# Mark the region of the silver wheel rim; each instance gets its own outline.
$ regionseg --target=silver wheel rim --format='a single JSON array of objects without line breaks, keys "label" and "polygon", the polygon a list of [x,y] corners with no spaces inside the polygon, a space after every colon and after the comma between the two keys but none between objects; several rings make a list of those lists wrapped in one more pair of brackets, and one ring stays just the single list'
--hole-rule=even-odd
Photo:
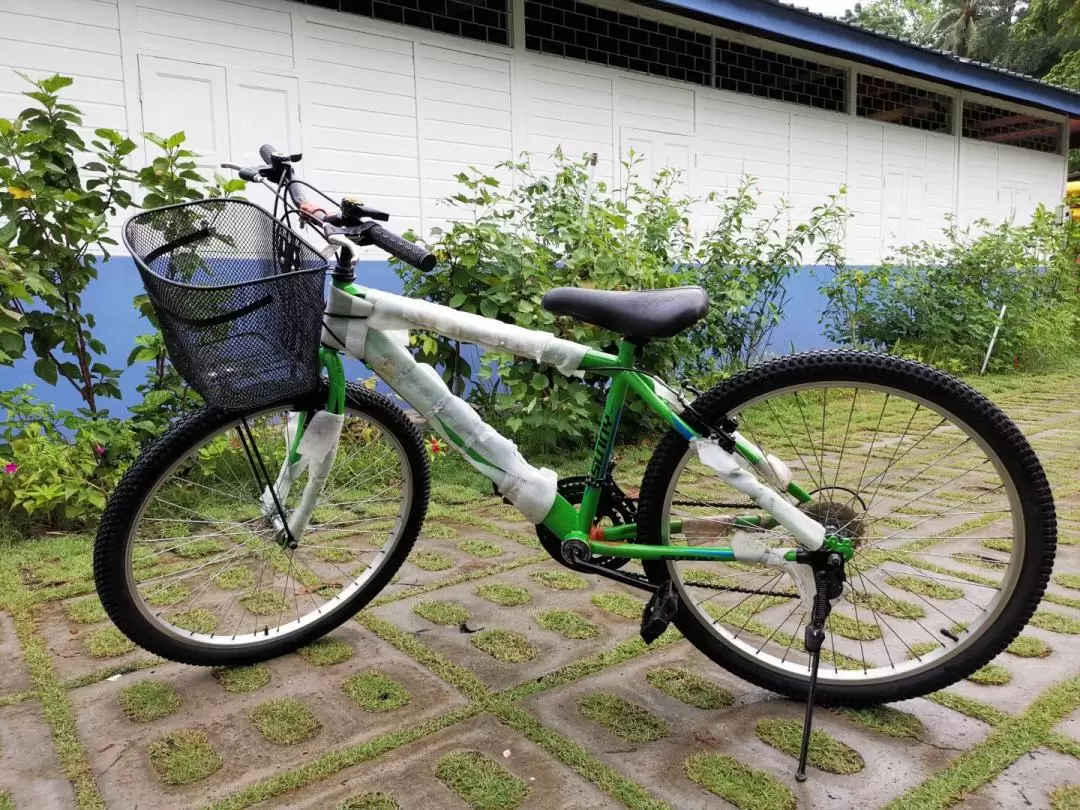
[{"label": "silver wheel rim", "polygon": [[[343,609],[386,565],[401,542],[412,505],[413,474],[401,443],[388,428],[371,416],[347,407],[341,447],[309,528],[295,550],[282,549],[272,538],[273,531],[263,518],[221,518],[217,502],[212,514],[159,497],[172,477],[192,464],[192,459],[215,442],[237,436],[239,418],[222,427],[174,462],[155,482],[131,525],[125,548],[125,574],[129,592],[142,617],[158,631],[177,640],[210,648],[239,648],[261,646],[301,632]],[[247,418],[254,431],[259,422],[282,435],[280,444],[256,439],[271,479],[276,477],[285,454],[286,413],[278,409],[267,409]],[[140,578],[133,562],[136,547],[149,546],[160,558],[182,558],[174,567],[154,561]],[[172,537],[157,537],[168,523],[200,527],[178,543]],[[371,500],[334,500],[367,485],[379,486],[379,498]],[[212,496],[238,497],[236,491],[223,491],[204,480],[188,482],[191,488]],[[231,482],[249,488],[248,498],[235,509],[256,509],[255,480],[248,467],[249,480]],[[349,473],[359,451],[374,456],[379,467]],[[147,517],[156,498],[183,518]],[[293,508],[307,479],[306,473],[294,483],[285,509]],[[190,553],[201,543],[212,543],[219,549],[203,558]],[[139,537],[140,527],[153,525],[152,537]],[[190,592],[185,600],[171,601],[180,594],[177,585]],[[208,611],[218,618],[213,628],[208,614],[197,611]],[[384,474],[397,467],[391,483]]]},{"label": "silver wheel rim", "polygon": [[[1015,590],[1024,558],[1024,521],[1019,495],[1000,458],[976,432],[951,412],[924,399],[888,386],[847,381],[830,381],[784,387],[742,403],[730,415],[737,417],[762,404],[796,392],[848,388],[875,392],[893,400],[901,400],[951,423],[950,428],[957,430],[984,455],[986,463],[1000,481],[1001,494],[1007,504],[998,511],[1011,517],[1012,544],[1001,578],[990,597],[972,598],[972,592],[989,593],[991,587],[974,582],[990,572],[951,561],[934,559],[929,565],[963,570],[963,576],[956,576],[901,563],[893,551],[896,541],[909,540],[904,529],[873,541],[873,545],[861,554],[865,558],[884,541],[889,541],[887,564],[875,566],[878,573],[893,577],[910,576],[943,588],[964,591],[964,595],[955,599],[966,609],[956,614],[967,618],[965,630],[956,626],[956,620],[944,625],[949,613],[924,594],[910,594],[868,578],[875,576],[875,567],[850,574],[850,578],[862,591],[877,595],[863,604],[872,604],[886,597],[902,601],[901,593],[922,609],[928,620],[917,622],[926,626],[918,632],[923,643],[940,642],[935,650],[923,652],[911,643],[900,644],[898,628],[910,624],[909,620],[877,614],[875,622],[882,634],[881,639],[858,641],[857,656],[851,638],[843,638],[839,647],[832,646],[840,636],[830,628],[827,632],[819,678],[823,684],[884,684],[938,668],[970,648],[995,622]],[[783,618],[799,600],[790,600],[788,607],[766,607],[759,615],[752,612],[757,602],[765,603],[769,597],[747,596],[750,605],[741,614],[750,612],[751,617],[741,629],[715,617],[718,610],[702,606],[710,600],[701,598],[700,580],[685,576],[689,570],[707,568],[723,578],[725,566],[667,561],[666,566],[683,602],[714,639],[747,661],[777,674],[804,679],[808,677],[808,658],[800,646],[806,612],[800,605],[788,619]],[[666,526],[672,517],[680,514],[679,507],[672,508],[679,489],[679,482],[689,464],[696,460],[692,445],[679,462],[665,494],[661,525]],[[755,441],[753,426],[740,423],[740,432],[767,452],[771,452],[792,465],[796,481],[804,477],[803,467],[813,467],[809,460],[810,454],[804,448],[801,458],[786,458],[763,442]],[[854,607],[858,636],[867,634],[861,624],[867,623],[867,613],[845,596],[836,605],[850,615]],[[966,510],[966,499],[962,497],[955,502],[961,511],[952,513],[954,518],[967,518],[964,512],[983,511],[989,514],[996,510]],[[755,576],[747,572],[742,582],[767,581],[771,576],[763,572]],[[756,616],[770,614],[773,620],[766,624],[769,631],[755,626]],[[937,544],[917,554],[928,559],[937,556]],[[945,535],[941,540],[946,543],[970,539],[959,535]],[[721,497],[738,495],[716,482]],[[891,514],[874,515],[874,504],[870,502],[868,514],[879,521]],[[794,585],[785,573],[778,581],[789,589]],[[888,654],[870,657],[871,645]],[[977,617],[970,616],[973,601],[981,609]],[[956,637],[955,641],[939,632],[946,628]],[[914,559],[909,552],[898,557],[905,562]],[[824,478],[829,469],[819,467],[819,478]],[[986,559],[1000,559],[1005,552],[998,552]],[[757,634],[744,632],[747,627],[763,631]],[[787,546],[796,546],[794,539],[787,535]],[[992,541],[997,537],[971,538]],[[837,466],[837,479],[840,475],[841,461]],[[752,504],[749,511],[760,513]],[[780,590],[774,583],[769,590]],[[992,526],[1000,521],[994,520],[986,525]],[[849,455],[856,448],[847,447]],[[854,563],[861,557],[858,550]],[[813,460],[825,457],[823,452]],[[767,637],[775,629],[777,635]],[[865,666],[856,666],[861,659]]]}]

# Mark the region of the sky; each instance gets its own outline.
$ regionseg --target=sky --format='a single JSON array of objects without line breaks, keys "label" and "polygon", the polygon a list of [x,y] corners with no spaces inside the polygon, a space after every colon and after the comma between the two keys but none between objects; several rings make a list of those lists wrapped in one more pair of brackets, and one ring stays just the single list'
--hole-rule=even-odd
[{"label": "sky", "polygon": [[841,17],[845,10],[853,6],[856,0],[783,0],[788,4],[806,8],[818,13],[832,16]]}]

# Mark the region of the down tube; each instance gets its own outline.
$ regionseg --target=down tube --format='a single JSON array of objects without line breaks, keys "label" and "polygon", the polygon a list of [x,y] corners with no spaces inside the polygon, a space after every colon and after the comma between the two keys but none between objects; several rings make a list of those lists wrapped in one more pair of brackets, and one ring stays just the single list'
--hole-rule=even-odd
[{"label": "down tube", "polygon": [[424,417],[430,427],[435,430],[472,466],[492,481],[500,492],[533,524],[546,523],[553,513],[572,532],[577,511],[556,492],[558,477],[554,471],[534,467],[525,460],[514,443],[485,423],[471,406],[451,393],[434,367],[417,362],[411,353],[386,333],[369,328],[366,333],[363,361],[406,402]]}]

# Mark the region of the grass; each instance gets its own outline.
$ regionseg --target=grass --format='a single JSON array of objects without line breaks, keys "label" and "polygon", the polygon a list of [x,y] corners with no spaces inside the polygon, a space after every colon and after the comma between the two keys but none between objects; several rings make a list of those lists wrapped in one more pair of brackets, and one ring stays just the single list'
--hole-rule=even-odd
[{"label": "grass", "polygon": [[882,594],[859,591],[849,591],[847,595],[848,600],[859,607],[864,607],[874,612],[901,619],[916,619],[925,617],[925,610],[919,605]]},{"label": "grass", "polygon": [[258,690],[266,685],[271,680],[271,672],[264,666],[257,664],[256,665],[220,668],[213,669],[213,675],[227,692],[234,693],[244,693]]},{"label": "grass", "polygon": [[14,802],[9,791],[0,791],[0,810],[16,810]]},{"label": "grass", "polygon": [[312,552],[315,557],[320,560],[331,563],[345,563],[354,560],[357,552],[348,548],[340,547],[319,547]]},{"label": "grass", "polygon": [[400,810],[400,806],[389,794],[378,792],[369,792],[350,797],[336,804],[335,810]]},{"label": "grass", "polygon": [[640,618],[644,609],[644,603],[627,594],[616,591],[593,594],[591,600],[592,604],[610,613],[622,618],[636,620]]},{"label": "grass", "polygon": [[295,698],[283,698],[258,705],[251,713],[251,720],[261,734],[272,743],[280,745],[289,745],[312,740],[322,728],[322,724],[304,704]]},{"label": "grass", "polygon": [[435,768],[436,777],[474,810],[512,810],[522,804],[530,793],[530,786],[498,763],[478,751],[455,751],[441,758]]},{"label": "grass", "polygon": [[471,643],[480,650],[503,663],[519,663],[531,660],[537,655],[537,651],[523,635],[512,631],[493,629],[476,632],[470,636]]},{"label": "grass", "polygon": [[342,688],[346,695],[362,708],[371,712],[388,712],[406,705],[411,699],[410,693],[402,686],[387,676],[375,670],[366,670],[348,678],[342,684]]},{"label": "grass", "polygon": [[471,617],[471,613],[463,606],[453,602],[441,600],[433,600],[416,603],[412,609],[415,614],[428,621],[441,626],[458,626],[468,621]]},{"label": "grass", "polygon": [[236,590],[250,586],[254,579],[253,575],[250,569],[240,566],[235,566],[224,570],[215,575],[212,580],[217,587],[227,590]]},{"label": "grass", "polygon": [[[811,733],[808,764],[820,770],[836,774],[850,774],[860,772],[865,766],[864,760],[859,753],[822,729],[814,729]],[[801,721],[778,718],[764,718],[756,724],[755,731],[759,739],[774,748],[794,758],[798,757],[801,745],[802,729]]]},{"label": "grass", "polygon": [[1058,573],[1053,576],[1053,581],[1057,584],[1067,588],[1080,590],[1080,575],[1069,573]]},{"label": "grass", "polygon": [[164,585],[159,585],[149,590],[143,595],[146,602],[152,605],[163,607],[179,604],[190,596],[190,589],[181,583],[169,583]]},{"label": "grass", "polygon": [[486,541],[472,539],[474,540],[464,540],[458,544],[458,548],[462,551],[477,557],[484,558],[490,558],[500,556],[504,553],[503,549],[496,545]]},{"label": "grass", "polygon": [[455,538],[458,534],[458,530],[448,525],[431,521],[424,526],[421,532],[422,536],[426,539],[438,540]]},{"label": "grass", "polygon": [[567,639],[578,640],[593,638],[600,634],[600,629],[580,614],[574,611],[563,609],[551,609],[537,614],[535,617],[537,624],[545,629],[558,633]]},{"label": "grass", "polygon": [[980,554],[965,552],[952,554],[952,558],[962,563],[992,570],[1003,570],[1008,566],[1005,562]]},{"label": "grass", "polygon": [[998,664],[989,663],[967,677],[967,680],[980,685],[1004,685],[1010,682],[1012,677],[1008,669]]},{"label": "grass", "polygon": [[577,574],[569,572],[554,570],[546,570],[530,573],[530,579],[552,590],[581,590],[588,588],[588,583],[584,578]]},{"label": "grass", "polygon": [[914,594],[926,597],[947,600],[954,600],[962,598],[965,594],[962,589],[945,585],[933,580],[911,575],[901,575],[897,576],[891,576],[886,579],[887,584]]},{"label": "grass", "polygon": [[1037,610],[1030,621],[1032,626],[1049,631],[1066,634],[1080,634],[1080,620],[1066,615],[1044,610]]},{"label": "grass", "polygon": [[289,609],[289,603],[281,594],[266,590],[257,590],[243,596],[238,600],[243,607],[256,616],[276,616],[284,614]]},{"label": "grass", "polygon": [[686,776],[692,781],[741,810],[795,810],[797,803],[792,791],[768,773],[748,766],[730,757],[713,753],[702,752],[690,757],[683,766]]},{"label": "grass", "polygon": [[734,702],[734,696],[729,692],[712,681],[686,669],[673,667],[656,667],[649,670],[646,675],[646,680],[649,684],[682,703],[704,710],[709,710],[730,707]]},{"label": "grass", "polygon": [[981,541],[982,546],[987,549],[1011,554],[1013,547],[1013,541],[1008,539],[998,538],[989,538]]},{"label": "grass", "polygon": [[342,639],[332,636],[324,636],[301,648],[297,652],[304,660],[315,666],[329,666],[341,663],[353,657],[354,651],[352,647]]},{"label": "grass", "polygon": [[194,608],[189,610],[174,614],[169,620],[173,626],[192,632],[205,634],[213,632],[220,623],[219,617],[210,610],[203,608]]},{"label": "grass", "polygon": [[87,597],[68,603],[65,607],[68,617],[73,621],[79,624],[94,624],[107,619],[107,615],[98,597]]},{"label": "grass", "polygon": [[531,598],[529,591],[521,587],[499,583],[490,583],[479,586],[475,589],[476,595],[485,600],[504,607],[520,606],[529,602]]},{"label": "grass", "polygon": [[1050,794],[1050,806],[1051,810],[1080,810],[1080,785],[1071,785],[1065,787],[1059,788]]},{"label": "grass", "polygon": [[851,618],[837,612],[832,612],[826,622],[829,629],[835,633],[846,638],[855,640],[870,641],[882,638],[882,631],[878,625]]},{"label": "grass", "polygon": [[453,567],[453,561],[450,557],[436,552],[424,551],[416,551],[410,555],[409,560],[417,567],[426,571],[440,571],[449,569]]},{"label": "grass", "polygon": [[133,722],[144,723],[163,718],[177,711],[182,704],[182,699],[172,686],[160,681],[144,680],[124,688],[119,692],[118,701],[122,712]]},{"label": "grass", "polygon": [[171,733],[151,744],[148,748],[149,759],[158,777],[164,784],[176,786],[190,784],[206,778],[221,768],[222,761],[204,733],[198,730],[182,729]]},{"label": "grass", "polygon": [[581,713],[587,718],[607,728],[614,734],[627,742],[640,743],[658,740],[668,736],[669,730],[667,723],[663,719],[615,694],[606,692],[594,692],[579,699],[578,703]]},{"label": "grass", "polygon": [[1015,656],[1026,658],[1041,658],[1049,656],[1052,651],[1051,646],[1041,639],[1034,636],[1026,635],[1020,635],[1006,649],[1007,652]]},{"label": "grass", "polygon": [[123,655],[135,649],[136,645],[125,636],[116,627],[106,627],[95,631],[87,635],[83,640],[84,645],[89,655],[94,658],[108,658]]},{"label": "grass", "polygon": [[860,709],[846,708],[836,709],[839,714],[852,721],[865,727],[893,737],[902,738],[918,738],[923,730],[923,725],[920,719],[914,715],[886,706],[876,706]]}]

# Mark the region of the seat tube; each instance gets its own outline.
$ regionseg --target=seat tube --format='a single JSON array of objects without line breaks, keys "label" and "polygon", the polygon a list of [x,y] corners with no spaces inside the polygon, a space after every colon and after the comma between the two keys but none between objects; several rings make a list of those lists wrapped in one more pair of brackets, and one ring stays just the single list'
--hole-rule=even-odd
[{"label": "seat tube", "polygon": [[[607,477],[612,457],[619,424],[626,398],[627,388],[625,372],[618,372],[613,376],[606,400],[603,414],[595,445],[590,473],[584,492],[579,514],[578,530],[587,537],[591,529],[602,492],[602,485]],[[618,365],[631,369],[636,348],[634,343],[625,340],[620,343],[618,355]]]}]

